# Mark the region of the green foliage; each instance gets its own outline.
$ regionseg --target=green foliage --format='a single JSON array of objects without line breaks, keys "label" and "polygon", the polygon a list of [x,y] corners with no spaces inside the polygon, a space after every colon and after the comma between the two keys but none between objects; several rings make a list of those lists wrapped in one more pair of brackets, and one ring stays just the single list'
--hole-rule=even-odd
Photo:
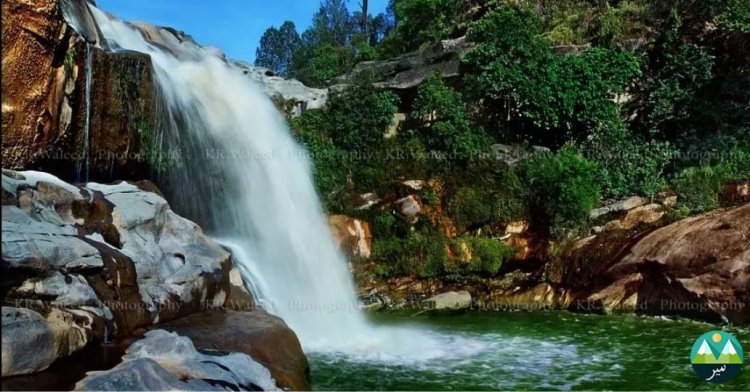
[{"label": "green foliage", "polygon": [[326,85],[328,81],[335,77],[346,73],[352,68],[355,62],[355,53],[351,47],[343,45],[325,44],[304,47],[295,53],[294,60],[295,67],[294,76],[308,85],[315,87],[322,87]]},{"label": "green foliage", "polygon": [[461,2],[457,0],[398,0],[393,3],[397,25],[384,40],[381,46],[381,53],[387,58],[418,49],[425,44],[432,43],[448,37],[454,26],[456,17],[461,7]]},{"label": "green foliage", "polygon": [[459,189],[449,203],[448,210],[451,217],[457,225],[465,227],[474,227],[489,222],[492,218],[492,204],[489,196],[487,193],[472,187],[464,187]]},{"label": "green foliage", "polygon": [[572,233],[577,233],[586,228],[589,222],[589,214],[592,209],[597,206],[599,199],[599,186],[596,175],[598,167],[583,157],[572,147],[567,146],[554,155],[538,155],[531,159],[524,162],[519,169],[519,175],[531,190],[530,205],[532,219],[535,224],[550,227],[552,234],[559,238],[565,237]]},{"label": "green foliage", "polygon": [[594,48],[581,55],[557,57],[552,52],[549,41],[542,36],[540,20],[534,13],[525,9],[500,8],[490,13],[470,27],[469,38],[477,43],[477,48],[465,56],[464,60],[467,70],[466,82],[467,90],[475,101],[482,104],[487,117],[496,121],[493,125],[500,130],[515,125],[513,137],[524,141],[563,144],[567,138],[583,139],[588,133],[590,128],[610,119],[620,110],[612,99],[615,94],[623,92],[625,87],[640,72],[639,60],[631,52]]},{"label": "green foliage", "polygon": [[290,77],[294,74],[293,65],[294,55],[302,47],[302,41],[293,22],[289,21],[285,21],[280,28],[270,27],[265,31],[260,40],[259,46],[256,51],[256,56],[255,65],[268,68],[283,76]]},{"label": "green foliage", "polygon": [[473,129],[465,115],[463,101],[458,93],[444,84],[439,74],[433,74],[420,85],[413,106],[412,116],[414,121],[422,125],[422,139],[427,148],[455,157],[461,163],[465,164],[480,153],[489,143],[487,137],[481,129]]},{"label": "green foliage", "polygon": [[692,212],[702,212],[711,210],[717,208],[719,205],[718,195],[723,184],[729,176],[729,168],[723,165],[717,166],[709,166],[697,168],[689,168],[682,171],[675,180],[675,190],[678,195],[678,199],[680,206]]},{"label": "green foliage", "polygon": [[719,24],[728,30],[734,30],[746,33],[750,33],[750,3],[746,0],[726,0],[726,7],[718,17]]},{"label": "green foliage", "polygon": [[582,149],[585,156],[590,160],[596,163],[598,168],[597,173],[598,181],[601,186],[601,194],[604,199],[617,198],[633,195],[653,196],[667,186],[665,170],[672,160],[673,149],[668,142],[649,141],[645,142],[636,138],[623,126],[612,128],[602,128],[589,139],[583,143]]},{"label": "green foliage", "polygon": [[434,207],[438,206],[440,202],[440,198],[438,194],[434,190],[430,189],[424,189],[420,194],[420,198],[426,205]]},{"label": "green foliage", "polygon": [[493,220],[497,222],[507,222],[529,218],[529,202],[531,190],[524,184],[515,171],[509,171],[503,175],[494,187],[494,191],[490,198],[493,213],[492,214]]},{"label": "green foliage", "polygon": [[484,275],[492,276],[497,274],[505,262],[512,260],[515,254],[513,248],[493,238],[474,237],[470,239],[470,245],[472,257],[470,261],[469,268],[472,272]]},{"label": "green foliage", "polygon": [[340,202],[339,196],[344,189],[348,172],[346,168],[348,159],[347,153],[335,146],[328,135],[328,127],[329,123],[326,112],[322,110],[308,110],[303,115],[292,120],[291,125],[295,136],[307,149],[313,165],[313,178],[317,189],[329,211],[340,212],[344,209]]},{"label": "green foliage", "polygon": [[656,73],[650,93],[646,100],[647,109],[646,118],[648,128],[666,137],[675,137],[686,128],[682,126],[693,116],[693,112],[699,91],[705,87],[712,77],[713,57],[703,49],[694,45],[686,44],[664,54],[664,64]]},{"label": "green foliage", "polygon": [[159,173],[163,172],[172,167],[174,163],[168,158],[170,158],[161,148],[157,135],[153,132],[149,123],[142,119],[138,124],[136,129],[139,139],[140,155],[143,159],[149,165],[151,169]]},{"label": "green foliage", "polygon": [[447,241],[442,235],[434,235],[418,232],[413,232],[403,239],[395,237],[374,240],[373,249],[373,259],[379,266],[383,266],[376,270],[376,274],[388,276],[415,274],[421,277],[436,277],[442,274],[448,261],[447,246]]},{"label": "green foliage", "polygon": [[375,89],[369,79],[362,79],[342,92],[331,96],[329,102],[330,134],[335,144],[344,149],[354,151],[374,150],[383,144],[385,130],[392,122],[397,109],[397,97],[391,92]]}]

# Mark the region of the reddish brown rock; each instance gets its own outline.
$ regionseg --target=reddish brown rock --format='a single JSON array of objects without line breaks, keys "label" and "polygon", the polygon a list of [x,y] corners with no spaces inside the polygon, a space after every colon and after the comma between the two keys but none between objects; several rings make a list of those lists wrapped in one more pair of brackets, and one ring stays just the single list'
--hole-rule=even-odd
[{"label": "reddish brown rock", "polygon": [[176,332],[191,339],[197,349],[216,350],[227,352],[241,352],[246,353],[270,370],[280,387],[296,390],[310,390],[308,362],[303,353],[297,336],[280,318],[272,316],[261,310],[254,310],[249,312],[225,311],[218,311],[196,314],[159,325],[158,328]]},{"label": "reddish brown rock", "polygon": [[364,258],[369,258],[372,251],[372,238],[369,223],[342,215],[333,215],[328,218],[330,229],[336,244],[340,249],[351,255]]}]

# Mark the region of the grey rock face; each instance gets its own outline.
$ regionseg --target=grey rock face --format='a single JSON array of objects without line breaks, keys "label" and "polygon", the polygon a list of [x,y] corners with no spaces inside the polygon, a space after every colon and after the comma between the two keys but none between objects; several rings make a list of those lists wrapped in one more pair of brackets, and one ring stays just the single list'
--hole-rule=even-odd
[{"label": "grey rock face", "polygon": [[191,390],[223,390],[227,388],[238,390],[260,389],[265,390],[277,390],[276,383],[269,371],[246,354],[236,353],[221,355],[209,355],[198,352],[189,338],[162,330],[154,330],[147,333],[144,339],[136,342],[128,348],[122,364],[109,371],[94,372],[76,385],[76,390],[164,390],[173,388]]}]

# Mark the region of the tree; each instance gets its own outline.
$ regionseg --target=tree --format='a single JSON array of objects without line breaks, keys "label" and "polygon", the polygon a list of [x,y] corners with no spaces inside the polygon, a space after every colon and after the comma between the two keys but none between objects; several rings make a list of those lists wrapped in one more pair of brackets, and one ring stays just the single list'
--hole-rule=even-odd
[{"label": "tree", "polygon": [[313,17],[313,21],[312,26],[302,35],[306,45],[310,45],[315,46],[328,44],[335,45],[346,45],[350,43],[353,29],[352,19],[346,4],[347,0],[323,0],[319,9]]},{"label": "tree", "polygon": [[284,76],[293,76],[293,61],[295,53],[300,49],[302,43],[299,35],[293,22],[286,20],[279,29],[272,27],[266,30],[261,38],[259,46],[256,52],[256,56],[255,65],[265,67],[271,69]]}]

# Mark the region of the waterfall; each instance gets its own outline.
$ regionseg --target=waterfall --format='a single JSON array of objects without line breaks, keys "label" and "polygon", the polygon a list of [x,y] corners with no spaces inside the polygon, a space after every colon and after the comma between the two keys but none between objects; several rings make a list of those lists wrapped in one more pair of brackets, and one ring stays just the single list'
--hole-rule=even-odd
[{"label": "waterfall", "polygon": [[[152,58],[159,99],[159,122],[151,126],[167,148],[168,174],[163,183],[171,201],[187,210],[189,216],[199,221],[213,237],[232,250],[234,262],[263,307],[282,318],[298,335],[305,350],[365,353],[383,358],[402,352],[420,353],[428,358],[438,358],[472,348],[471,344],[454,347],[444,340],[430,339],[427,333],[401,329],[384,329],[371,326],[358,306],[354,285],[345,260],[335,247],[313,184],[308,153],[294,141],[283,117],[254,82],[212,49],[188,45],[176,52],[145,40],[140,32],[131,25],[110,17],[92,7],[92,12],[111,50],[132,50],[148,54]],[[388,346],[387,350],[372,350]]]},{"label": "waterfall", "polygon": [[85,106],[83,135],[84,139],[83,148],[83,157],[81,161],[76,164],[76,181],[81,182],[88,182],[90,175],[90,130],[91,108],[91,86],[93,77],[92,74],[92,50],[91,45],[87,40],[86,45],[84,92]]}]

